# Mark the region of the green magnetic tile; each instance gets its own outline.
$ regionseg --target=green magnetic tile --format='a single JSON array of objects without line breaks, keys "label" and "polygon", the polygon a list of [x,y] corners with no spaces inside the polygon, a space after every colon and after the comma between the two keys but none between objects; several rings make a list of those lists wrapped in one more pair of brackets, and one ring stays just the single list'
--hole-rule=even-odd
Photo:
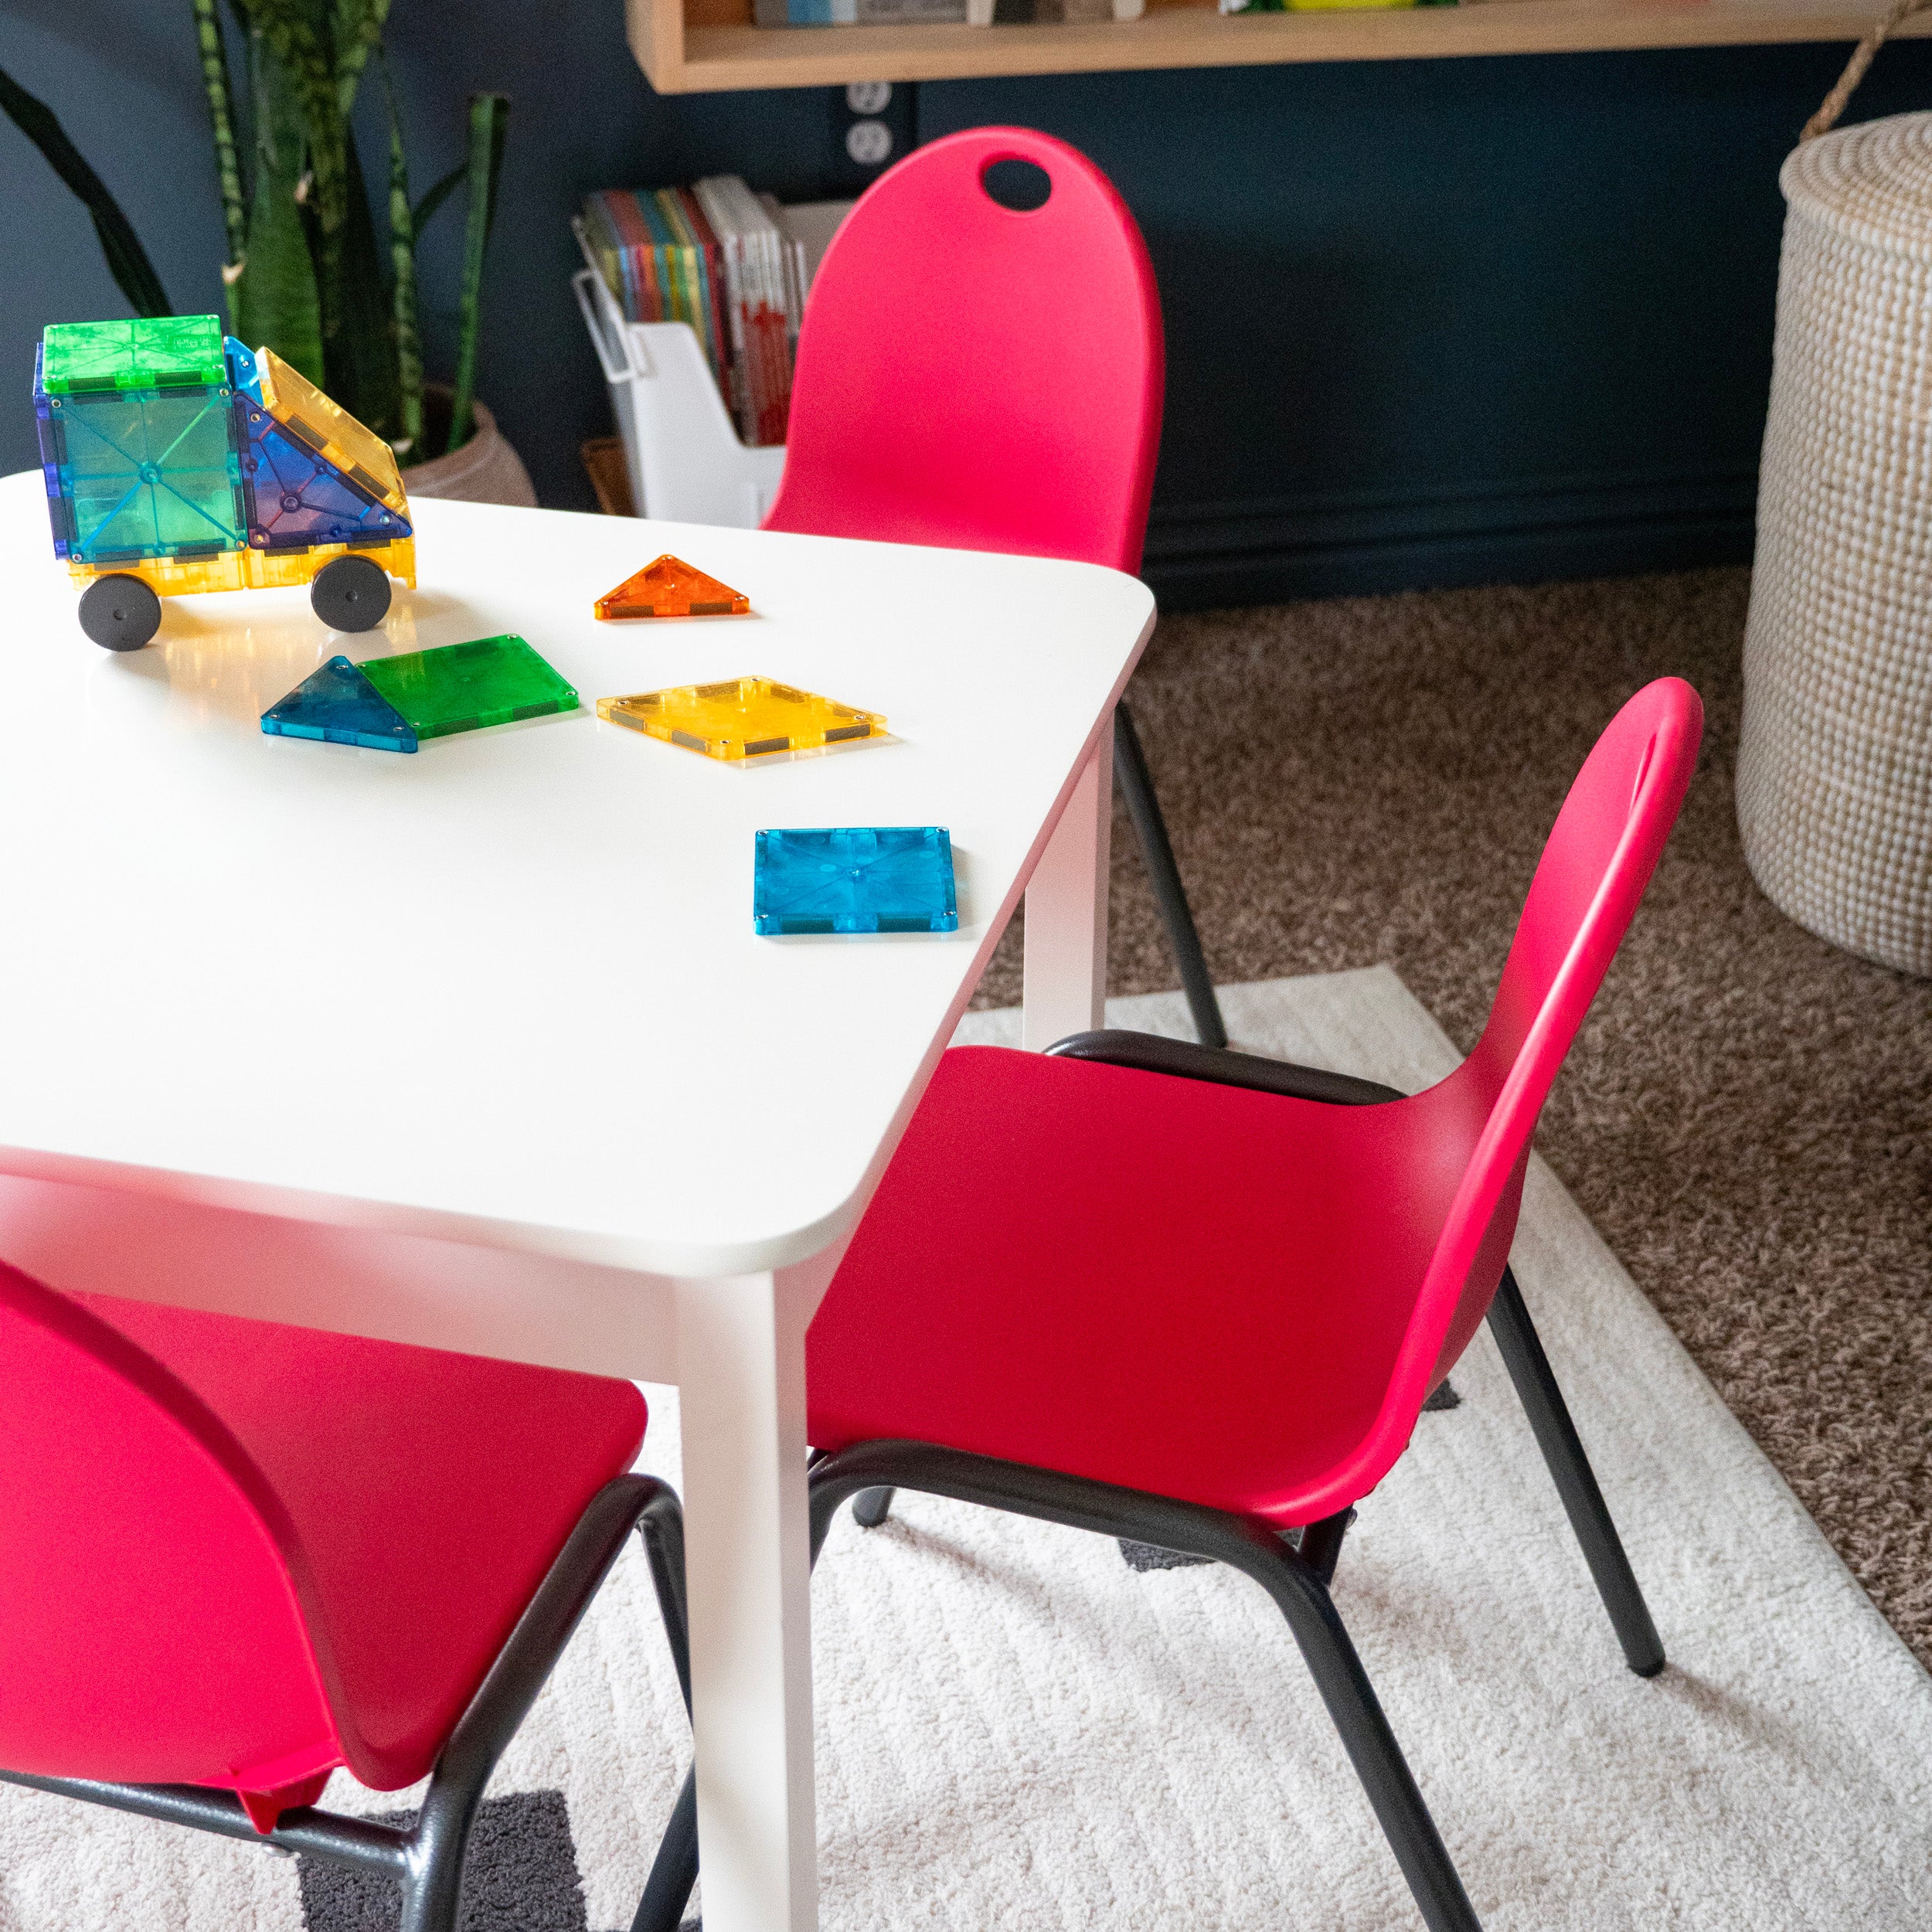
[{"label": "green magnetic tile", "polygon": [[232,404],[226,389],[74,394],[49,400],[58,420],[64,460],[59,467],[62,493],[73,506],[72,553],[91,563],[240,546],[247,538]]},{"label": "green magnetic tile", "polygon": [[205,315],[49,325],[43,332],[42,383],[49,394],[73,394],[131,389],[223,386],[227,379],[222,328],[219,318]]},{"label": "green magnetic tile", "polygon": [[358,668],[423,740],[577,709],[579,693],[519,636],[506,634],[400,655],[365,661]]}]

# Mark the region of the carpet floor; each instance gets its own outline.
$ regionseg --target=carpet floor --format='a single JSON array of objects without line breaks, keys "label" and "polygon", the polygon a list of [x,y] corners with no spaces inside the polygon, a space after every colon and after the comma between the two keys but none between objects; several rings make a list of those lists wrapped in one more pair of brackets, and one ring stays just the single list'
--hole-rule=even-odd
[{"label": "carpet floor", "polygon": [[[1493,1345],[1481,1334],[1454,1371],[1460,1404],[1421,1418],[1410,1451],[1363,1506],[1338,1575],[1336,1598],[1489,1932],[1611,1932],[1748,1926],[1767,1932],[1920,1932],[1932,1868],[1932,1685],[1546,1167],[1536,1162],[1528,1179],[1515,1264],[1672,1656],[1650,1682],[1628,1673]],[[823,1916],[828,1932],[1384,1932],[1419,1921],[1279,1615],[1253,1584],[1219,1567],[1136,1571],[1108,1539],[906,1495],[883,1529],[836,1523],[813,1589]],[[485,1810],[463,1932],[608,1932],[626,1925],[689,1747],[668,1655],[635,1546],[621,1563],[502,1768]],[[0,1788],[0,1932],[138,1925],[145,1932],[393,1932],[396,1895],[386,1883],[39,1795]],[[1229,990],[1234,1037],[1252,1048],[1419,1089],[1454,1064],[1455,1049],[1386,968]],[[678,1479],[676,1393],[653,1388],[646,1465]],[[1172,995],[1116,1002],[1116,1023],[1182,1032],[1181,1002]],[[383,1814],[399,1804],[337,1778],[329,1802]],[[968,1037],[1001,1039],[1012,1015],[971,1015]]]},{"label": "carpet floor", "polygon": [[[1130,694],[1216,980],[1233,982],[1389,962],[1464,1049],[1478,1033],[1536,856],[1570,777],[1617,704],[1652,676],[1681,674],[1702,692],[1709,718],[1700,772],[1654,886],[1547,1109],[1538,1144],[1589,1216],[1898,1631],[1932,1665],[1932,987],[1842,954],[1787,922],[1756,889],[1741,860],[1732,794],[1748,573],[1724,570],[1596,582],[1343,600],[1163,619]],[[1116,819],[1111,990],[1134,994],[1177,984],[1128,827]],[[1009,934],[981,1000],[1004,1006],[1019,996],[1018,940]]]}]

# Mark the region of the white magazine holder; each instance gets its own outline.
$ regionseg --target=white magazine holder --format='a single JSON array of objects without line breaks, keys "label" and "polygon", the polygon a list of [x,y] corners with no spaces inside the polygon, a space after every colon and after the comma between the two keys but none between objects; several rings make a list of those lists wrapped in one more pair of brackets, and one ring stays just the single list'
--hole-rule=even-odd
[{"label": "white magazine holder", "polygon": [[607,381],[626,457],[634,507],[640,515],[665,520],[743,528],[757,528],[777,495],[785,455],[784,447],[748,447],[740,440],[695,331],[685,322],[628,323],[600,274],[587,267],[573,276],[573,287]]}]

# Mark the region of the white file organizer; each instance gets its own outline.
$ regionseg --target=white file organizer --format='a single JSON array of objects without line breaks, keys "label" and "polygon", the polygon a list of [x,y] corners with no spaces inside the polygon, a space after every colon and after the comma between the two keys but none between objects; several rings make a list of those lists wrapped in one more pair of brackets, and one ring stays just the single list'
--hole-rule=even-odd
[{"label": "white file organizer", "polygon": [[757,528],[777,494],[786,453],[783,447],[748,447],[740,440],[695,331],[686,323],[627,323],[600,275],[587,267],[573,276],[573,287],[610,389],[613,409],[624,449],[634,507],[640,515],[665,520],[746,528]]}]

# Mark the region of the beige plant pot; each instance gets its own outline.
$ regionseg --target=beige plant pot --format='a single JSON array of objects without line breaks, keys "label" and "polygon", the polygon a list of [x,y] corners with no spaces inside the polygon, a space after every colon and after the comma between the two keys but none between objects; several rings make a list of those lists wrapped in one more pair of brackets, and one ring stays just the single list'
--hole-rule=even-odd
[{"label": "beige plant pot", "polygon": [[[473,403],[474,433],[464,444],[450,454],[410,466],[402,471],[403,487],[410,496],[536,508],[537,499],[526,468],[513,447],[502,435],[492,413],[479,401]],[[425,441],[434,447],[447,431],[449,392],[430,385],[425,390]]]}]

